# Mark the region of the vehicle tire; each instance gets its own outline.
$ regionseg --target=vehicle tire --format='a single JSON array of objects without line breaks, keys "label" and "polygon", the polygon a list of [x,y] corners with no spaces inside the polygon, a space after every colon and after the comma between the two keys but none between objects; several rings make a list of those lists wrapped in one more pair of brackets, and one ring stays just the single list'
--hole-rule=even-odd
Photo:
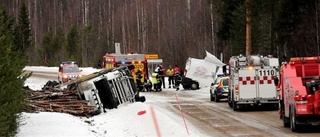
[{"label": "vehicle tire", "polygon": [[190,86],[192,90],[197,90],[199,88],[199,84],[198,83],[193,81],[194,82],[191,82]]},{"label": "vehicle tire", "polygon": [[272,107],[273,110],[279,110],[279,104],[277,103],[278,104],[273,104]]},{"label": "vehicle tire", "polygon": [[214,101],[215,100],[212,94],[211,88],[210,90],[210,101]]},{"label": "vehicle tire", "polygon": [[284,105],[283,101],[280,101],[281,112],[282,114],[281,113],[281,118],[283,122],[283,126],[286,127],[290,127],[290,119],[287,117],[285,117],[285,111],[284,113],[285,109],[284,111]]},{"label": "vehicle tire", "polygon": [[289,118],[285,117],[284,112],[282,115],[283,126],[286,127],[290,127],[290,122]]},{"label": "vehicle tire", "polygon": [[297,118],[295,112],[295,107],[293,106],[291,106],[289,115],[290,119],[290,128],[292,132],[296,132],[300,130],[299,125],[297,123]]},{"label": "vehicle tire", "polygon": [[216,90],[214,95],[215,97],[215,102],[220,102],[220,100],[219,96],[217,96]]},{"label": "vehicle tire", "polygon": [[[230,108],[233,108],[232,100],[231,100],[231,93],[229,91],[227,100],[228,99],[228,104]],[[230,91],[230,90],[229,90]]]},{"label": "vehicle tire", "polygon": [[234,107],[232,107],[234,111],[238,111],[240,109],[238,107],[240,106],[236,104],[238,103],[234,100],[234,95],[232,95],[232,100],[231,98],[232,102],[232,106]]},{"label": "vehicle tire", "polygon": [[233,99],[232,103],[233,109],[234,111],[238,111],[239,110],[238,107],[239,107]]}]

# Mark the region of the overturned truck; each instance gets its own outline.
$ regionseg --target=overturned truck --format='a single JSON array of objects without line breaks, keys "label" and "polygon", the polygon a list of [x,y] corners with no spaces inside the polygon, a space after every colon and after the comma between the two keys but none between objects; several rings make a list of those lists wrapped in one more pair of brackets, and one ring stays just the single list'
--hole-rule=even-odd
[{"label": "overturned truck", "polygon": [[[63,91],[61,92],[70,91],[75,91],[78,97],[76,97],[80,100],[86,101],[87,103],[86,105],[93,107],[94,114],[98,114],[102,112],[106,112],[106,109],[118,108],[116,107],[121,104],[132,103],[138,101],[145,102],[145,96],[139,96],[139,92],[137,89],[132,76],[131,71],[135,67],[132,65],[128,66],[124,66],[116,68],[108,69],[93,73],[62,84],[58,84],[57,82],[49,82],[44,86],[43,90],[47,90],[50,89],[54,91]],[[52,103],[49,104],[52,106]]]}]

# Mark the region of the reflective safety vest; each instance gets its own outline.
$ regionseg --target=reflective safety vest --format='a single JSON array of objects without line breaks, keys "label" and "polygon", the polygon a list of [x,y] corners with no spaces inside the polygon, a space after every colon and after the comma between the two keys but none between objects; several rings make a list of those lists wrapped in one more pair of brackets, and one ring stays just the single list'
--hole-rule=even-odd
[{"label": "reflective safety vest", "polygon": [[172,69],[168,69],[166,73],[167,73],[168,76],[173,76],[174,72],[174,70]]},{"label": "reflective safety vest", "polygon": [[152,73],[152,79],[151,80],[152,84],[158,84],[159,82],[157,79],[157,77],[158,73]]}]

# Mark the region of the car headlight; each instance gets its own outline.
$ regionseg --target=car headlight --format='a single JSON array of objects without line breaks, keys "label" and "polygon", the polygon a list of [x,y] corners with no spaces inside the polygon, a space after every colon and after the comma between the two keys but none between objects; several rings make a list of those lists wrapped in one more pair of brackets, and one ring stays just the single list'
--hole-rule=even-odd
[{"label": "car headlight", "polygon": [[79,76],[78,74],[78,77],[82,77],[81,73]]},{"label": "car headlight", "polygon": [[68,78],[68,75],[63,75],[63,78]]}]

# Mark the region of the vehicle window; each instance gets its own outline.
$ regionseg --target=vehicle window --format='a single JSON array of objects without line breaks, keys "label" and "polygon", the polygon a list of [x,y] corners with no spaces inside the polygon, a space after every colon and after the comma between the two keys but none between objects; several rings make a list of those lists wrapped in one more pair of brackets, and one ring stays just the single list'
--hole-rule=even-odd
[{"label": "vehicle window", "polygon": [[223,79],[223,82],[222,82],[224,86],[227,86],[228,84],[228,79]]},{"label": "vehicle window", "polygon": [[64,70],[63,71],[66,73],[75,72],[79,72],[80,71],[78,67],[66,67],[62,69]]}]

